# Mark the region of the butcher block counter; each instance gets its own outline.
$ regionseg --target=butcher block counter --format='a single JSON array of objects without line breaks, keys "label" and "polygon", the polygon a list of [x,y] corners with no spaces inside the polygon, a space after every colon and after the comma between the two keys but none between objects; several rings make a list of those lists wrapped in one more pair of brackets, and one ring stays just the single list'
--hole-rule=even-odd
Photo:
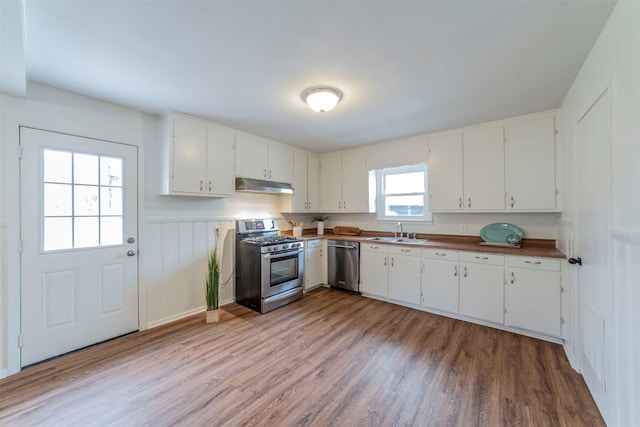
[{"label": "butcher block counter", "polygon": [[[507,255],[539,257],[565,259],[566,255],[555,247],[555,240],[549,239],[523,239],[519,248],[486,246],[480,245],[482,239],[478,236],[464,236],[417,233],[416,240],[427,240],[423,243],[414,243],[371,241],[371,237],[393,237],[393,233],[370,231],[363,231],[357,236],[352,235],[334,234],[332,229],[325,229],[325,235],[317,235],[315,228],[303,230],[302,239],[336,239],[366,243],[386,244],[396,246],[407,246],[431,249],[444,249],[469,252],[481,252]],[[284,230],[282,234],[291,234],[291,231]]]}]

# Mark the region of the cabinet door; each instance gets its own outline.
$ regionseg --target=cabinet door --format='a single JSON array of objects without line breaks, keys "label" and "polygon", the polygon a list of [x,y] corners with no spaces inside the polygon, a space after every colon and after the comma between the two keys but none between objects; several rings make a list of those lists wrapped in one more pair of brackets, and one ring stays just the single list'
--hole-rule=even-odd
[{"label": "cabinet door", "polygon": [[207,127],[204,123],[176,115],[173,119],[173,150],[172,191],[178,193],[190,193],[201,194],[205,192],[205,188],[207,153]]},{"label": "cabinet door", "polygon": [[446,261],[442,261],[431,259],[423,259],[422,280],[422,305],[426,307],[430,307],[435,309],[453,313],[458,313],[458,299],[459,295],[458,288],[458,262]]},{"label": "cabinet door", "polygon": [[224,196],[232,196],[235,190],[234,181],[234,134],[229,130],[222,129],[217,127],[209,126],[208,131],[207,164],[207,180],[205,189],[209,195]]},{"label": "cabinet door", "polygon": [[334,154],[323,156],[321,160],[320,180],[321,184],[320,211],[329,212],[333,212],[341,210],[342,206],[342,160],[340,154]]},{"label": "cabinet door", "polygon": [[554,116],[548,116],[534,119],[512,122],[505,125],[505,164],[507,203],[507,210],[556,210],[555,138],[555,125]]},{"label": "cabinet door", "polygon": [[505,321],[507,325],[526,329],[549,335],[561,336],[560,281],[560,272],[512,268],[508,268],[506,272],[506,305]]},{"label": "cabinet door", "polygon": [[[323,252],[320,239],[316,241],[309,241],[309,244],[306,249],[306,260],[305,281],[304,288],[307,290],[317,287],[323,283]],[[310,242],[316,243],[314,245]]]},{"label": "cabinet door", "polygon": [[308,208],[308,157],[306,152],[296,151],[294,155],[293,183],[294,193],[292,199],[292,208],[293,212],[306,212]]},{"label": "cabinet door", "polygon": [[387,279],[388,254],[384,251],[377,252],[361,251],[361,289],[364,293],[378,296],[386,298],[388,296]]},{"label": "cabinet door", "polygon": [[319,178],[319,174],[320,170],[319,165],[319,157],[308,153],[307,160],[307,210],[310,212],[318,212],[319,208],[320,193]]},{"label": "cabinet door", "polygon": [[235,177],[259,179],[263,180],[268,179],[268,145],[266,141],[260,138],[245,134],[241,134],[236,137],[236,156]]},{"label": "cabinet door", "polygon": [[502,324],[504,313],[504,303],[503,299],[504,289],[504,267],[499,266],[469,263],[464,262],[460,264],[459,299],[459,314]]},{"label": "cabinet door", "polygon": [[503,210],[505,207],[504,152],[503,126],[491,126],[469,130],[463,133],[464,197],[464,208],[471,211],[486,210]]},{"label": "cabinet door", "polygon": [[347,152],[342,155],[342,208],[344,211],[359,212],[368,212],[368,176],[366,168],[366,160],[364,151]]},{"label": "cabinet door", "polygon": [[[409,303],[419,305],[421,300],[421,290],[420,286],[421,280],[421,260],[419,256],[405,255],[401,255],[397,253],[389,253],[390,260],[388,270],[388,297],[392,299]],[[409,251],[415,251],[419,254],[420,249],[405,249]]]},{"label": "cabinet door", "polygon": [[445,134],[433,136],[429,141],[428,181],[429,191],[429,209],[432,211],[454,211],[463,209],[463,157],[462,132]]},{"label": "cabinet door", "polygon": [[293,168],[293,150],[285,145],[273,142],[270,141],[268,149],[268,157],[267,179],[275,182],[290,183],[292,182]]}]

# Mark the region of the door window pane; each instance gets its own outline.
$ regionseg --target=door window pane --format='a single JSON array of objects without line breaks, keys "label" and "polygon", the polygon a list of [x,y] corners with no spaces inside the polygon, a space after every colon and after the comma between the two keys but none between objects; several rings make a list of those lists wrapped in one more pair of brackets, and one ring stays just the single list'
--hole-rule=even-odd
[{"label": "door window pane", "polygon": [[44,183],[44,216],[71,216],[73,204],[72,201],[72,185],[66,184],[58,184]]},{"label": "door window pane", "polygon": [[45,149],[43,152],[43,176],[45,182],[68,183],[72,183],[72,152]]},{"label": "door window pane", "polygon": [[100,157],[100,184],[104,186],[109,186],[122,187],[122,169],[123,163],[122,159],[109,157]]},{"label": "door window pane", "polygon": [[100,220],[101,224],[100,229],[100,246],[123,244],[122,218],[118,216],[115,217],[102,217]]},{"label": "door window pane", "polygon": [[72,247],[72,237],[73,233],[72,222],[72,217],[62,218],[55,218],[44,218],[44,229],[43,248],[45,251],[67,249]]},{"label": "door window pane", "polygon": [[77,216],[85,216],[98,215],[98,211],[99,207],[98,202],[98,187],[95,186],[74,185],[74,214]]},{"label": "door window pane", "polygon": [[98,156],[78,153],[74,153],[74,174],[73,179],[75,184],[89,184],[98,185]]},{"label": "door window pane", "polygon": [[105,187],[101,187],[100,206],[100,215],[122,215],[122,188]]},{"label": "door window pane", "polygon": [[74,219],[74,248],[91,247],[99,246],[99,222],[98,217],[78,217]]}]

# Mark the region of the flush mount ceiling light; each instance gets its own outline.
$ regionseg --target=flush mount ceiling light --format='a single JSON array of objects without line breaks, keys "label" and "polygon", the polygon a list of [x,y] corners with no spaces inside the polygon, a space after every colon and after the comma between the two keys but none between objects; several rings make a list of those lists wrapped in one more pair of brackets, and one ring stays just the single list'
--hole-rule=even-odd
[{"label": "flush mount ceiling light", "polygon": [[318,112],[326,112],[332,110],[342,98],[342,92],[336,88],[321,86],[318,86],[309,88],[302,92],[301,98],[305,101],[312,110]]}]

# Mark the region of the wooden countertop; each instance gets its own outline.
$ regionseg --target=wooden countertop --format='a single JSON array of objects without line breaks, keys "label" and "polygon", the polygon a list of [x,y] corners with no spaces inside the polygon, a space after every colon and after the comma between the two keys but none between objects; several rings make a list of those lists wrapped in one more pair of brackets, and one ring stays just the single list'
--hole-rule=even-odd
[{"label": "wooden countertop", "polygon": [[[375,242],[379,244],[399,245],[432,249],[446,249],[460,251],[492,253],[497,254],[520,256],[527,256],[551,258],[565,259],[566,255],[560,251],[555,246],[555,240],[549,239],[523,239],[522,244],[520,248],[501,247],[481,246],[479,243],[483,240],[478,236],[466,236],[423,234],[418,234],[417,239],[427,240],[427,242],[421,244],[401,243],[393,243]],[[334,234],[330,229],[325,231],[325,235],[317,235],[314,229],[303,230],[302,239],[336,239],[348,241],[355,241],[363,243],[374,243],[367,239],[375,236],[386,237],[392,237],[393,233],[378,232],[372,231],[362,231],[361,236],[342,235]],[[282,234],[291,235],[291,231],[283,231]]]}]

